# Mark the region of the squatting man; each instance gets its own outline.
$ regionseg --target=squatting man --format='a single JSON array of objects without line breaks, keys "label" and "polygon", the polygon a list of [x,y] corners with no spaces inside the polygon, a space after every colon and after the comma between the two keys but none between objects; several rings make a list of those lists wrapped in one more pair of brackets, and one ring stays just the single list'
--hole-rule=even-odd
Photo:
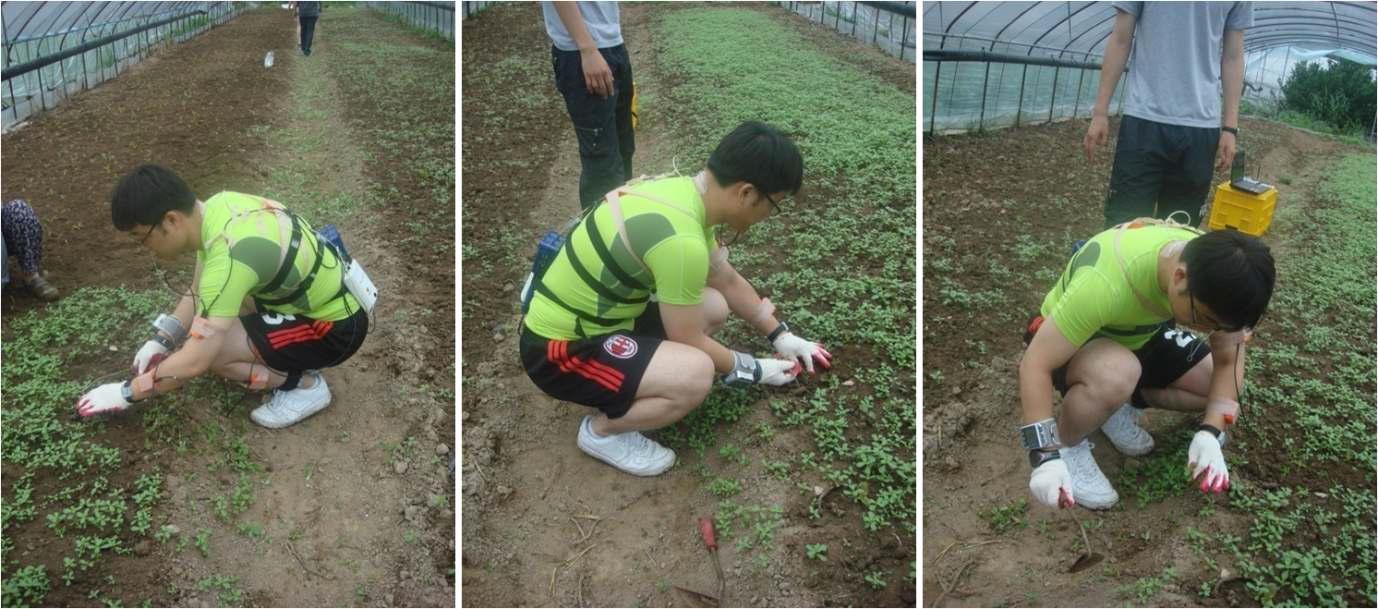
[{"label": "squatting man", "polygon": [[339,364],[355,353],[368,335],[369,315],[377,294],[360,265],[348,257],[336,236],[319,233],[277,201],[226,190],[203,202],[171,169],[144,164],[123,177],[111,195],[111,216],[114,227],[161,259],[171,261],[186,253],[196,253],[196,265],[190,289],[182,295],[172,315],[161,314],[153,324],[156,333],[135,353],[130,381],[101,385],[79,398],[77,414],[86,417],[121,411],[144,399],[173,390],[208,371],[256,390],[274,389],[271,400],[251,412],[253,422],[271,429],[295,424],[328,406],[332,397],[319,369]]},{"label": "squatting man", "polygon": [[[1149,407],[1204,414],[1187,452],[1190,476],[1204,493],[1224,493],[1231,481],[1222,451],[1227,429],[1239,416],[1238,392],[1243,380],[1245,345],[1270,302],[1276,273],[1269,248],[1260,239],[1231,230],[1208,232],[1142,218],[1099,233],[1077,251],[1025,330],[1027,347],[1018,370],[1023,427],[1018,430],[1033,469],[1029,485],[1034,498],[1047,506],[1107,509],[1118,503],[1117,493],[1095,462],[1089,437],[1099,427],[1118,451],[1131,456],[1145,455],[1154,448],[1154,437],[1138,424],[1143,409]],[[1053,419],[1053,389],[1063,394],[1061,416]]]},{"label": "squatting man", "polygon": [[[831,366],[831,355],[820,345],[797,336],[774,315],[774,308],[728,262],[728,248],[717,241],[714,228],[721,225],[735,232],[729,246],[746,230],[787,205],[802,184],[803,160],[795,144],[770,125],[746,121],[722,139],[708,160],[706,169],[691,177],[670,176],[636,181],[615,189],[589,208],[566,236],[564,245],[545,269],[536,269],[520,342],[520,357],[529,376],[538,387],[555,398],[597,408],[600,414],[583,417],[575,442],[582,451],[625,472],[641,476],[659,475],[675,463],[675,453],[638,433],[672,424],[702,404],[716,379],[727,385],[785,385],[803,369]],[[747,322],[770,342],[783,359],[758,358],[729,349],[709,336],[724,324],[730,311]]]}]

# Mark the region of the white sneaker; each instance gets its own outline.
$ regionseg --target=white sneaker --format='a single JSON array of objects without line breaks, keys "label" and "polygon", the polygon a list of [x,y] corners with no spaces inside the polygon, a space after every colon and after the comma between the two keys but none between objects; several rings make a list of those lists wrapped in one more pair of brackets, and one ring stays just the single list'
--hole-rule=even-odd
[{"label": "white sneaker", "polygon": [[1154,440],[1151,434],[1139,425],[1138,421],[1142,416],[1141,410],[1126,402],[1102,425],[1101,430],[1110,439],[1112,444],[1123,454],[1130,456],[1141,456],[1150,452],[1154,447]]},{"label": "white sneaker", "polygon": [[1076,504],[1089,509],[1102,510],[1112,508],[1119,500],[1118,494],[1096,464],[1092,451],[1093,445],[1086,439],[1073,447],[1062,447],[1059,451],[1067,467],[1072,483],[1073,496]]},{"label": "white sneaker", "polygon": [[276,390],[270,401],[252,411],[251,418],[254,422],[266,428],[275,429],[292,425],[312,415],[328,406],[331,400],[331,395],[324,379],[318,372],[305,373],[302,378],[311,377],[315,379],[315,384],[309,388],[299,387],[290,391]]},{"label": "white sneaker", "polygon": [[581,423],[577,438],[578,447],[591,456],[627,473],[639,476],[655,476],[670,468],[677,461],[675,453],[635,431],[601,437],[596,436],[591,429],[592,416],[585,416]]}]

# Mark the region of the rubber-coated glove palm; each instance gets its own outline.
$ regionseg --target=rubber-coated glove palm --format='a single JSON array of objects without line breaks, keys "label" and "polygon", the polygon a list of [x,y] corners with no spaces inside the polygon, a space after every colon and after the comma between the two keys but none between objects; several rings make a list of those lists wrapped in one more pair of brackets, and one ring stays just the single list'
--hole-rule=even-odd
[{"label": "rubber-coated glove palm", "polygon": [[1188,466],[1191,470],[1191,480],[1200,482],[1198,486],[1203,493],[1222,493],[1229,488],[1229,474],[1219,441],[1211,431],[1201,430],[1194,436],[1189,448],[1188,457],[1189,461]]},{"label": "rubber-coated glove palm", "polygon": [[76,406],[77,414],[83,417],[87,417],[123,411],[133,404],[124,398],[122,388],[124,383],[107,383],[89,391],[80,398]]},{"label": "rubber-coated glove palm", "polygon": [[820,344],[805,340],[795,335],[791,332],[785,332],[775,338],[773,345],[776,351],[783,356],[794,358],[800,361],[805,369],[812,375],[815,371],[815,362],[825,368],[831,368],[831,354]]},{"label": "rubber-coated glove palm", "polygon": [[1065,463],[1062,459],[1054,459],[1043,463],[1032,471],[1029,486],[1031,492],[1035,499],[1046,506],[1062,508],[1071,507],[1075,505],[1072,489],[1072,484],[1069,472]]}]

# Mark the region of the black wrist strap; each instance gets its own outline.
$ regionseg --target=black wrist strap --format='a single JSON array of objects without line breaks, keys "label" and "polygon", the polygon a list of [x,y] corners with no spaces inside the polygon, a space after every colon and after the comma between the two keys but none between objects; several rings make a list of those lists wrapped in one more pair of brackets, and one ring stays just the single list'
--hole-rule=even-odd
[{"label": "black wrist strap", "polygon": [[789,328],[785,322],[781,322],[778,326],[768,334],[767,339],[773,343],[777,337],[786,332],[789,332]]},{"label": "black wrist strap", "polygon": [[1227,132],[1233,134],[1237,139],[1238,135],[1238,128],[1234,127],[1227,127],[1223,126],[1220,128],[1222,132]]},{"label": "black wrist strap", "polygon": [[1049,461],[1061,458],[1060,451],[1056,450],[1049,451],[1045,451],[1037,449],[1027,451],[1031,468],[1036,468]]},{"label": "black wrist strap", "polygon": [[1197,426],[1198,431],[1207,431],[1213,434],[1217,439],[1217,440],[1221,438],[1223,431],[1215,426],[1206,423],[1202,423]]}]

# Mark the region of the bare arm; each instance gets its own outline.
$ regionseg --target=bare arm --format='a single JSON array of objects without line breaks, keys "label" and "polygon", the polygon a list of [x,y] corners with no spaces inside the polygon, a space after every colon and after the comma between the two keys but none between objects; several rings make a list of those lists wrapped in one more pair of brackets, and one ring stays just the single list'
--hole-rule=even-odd
[{"label": "bare arm", "polygon": [[1244,55],[1244,32],[1236,30],[1228,30],[1224,32],[1223,49],[1221,64],[1221,75],[1223,91],[1222,126],[1233,127],[1238,127],[1238,114],[1243,85]]},{"label": "bare arm", "polygon": [[669,340],[694,347],[706,353],[713,361],[715,370],[723,375],[734,368],[734,359],[730,350],[710,337],[705,332],[705,320],[701,305],[674,305],[661,302],[659,306],[663,324]]},{"label": "bare arm", "polygon": [[553,5],[560,20],[575,42],[579,51],[583,52],[588,50],[597,51],[595,44],[587,30],[582,17],[575,2],[555,1]]},{"label": "bare arm", "polygon": [[1057,329],[1052,319],[1045,319],[1024,354],[1019,367],[1019,381],[1022,421],[1025,425],[1053,417],[1053,391],[1052,374],[1054,370],[1068,362],[1079,348],[1067,340]]},{"label": "bare arm", "polygon": [[722,293],[732,313],[738,317],[749,322],[762,335],[767,335],[778,327],[780,321],[773,315],[767,315],[762,319],[759,314],[762,299],[751,284],[734,269],[725,259],[720,265],[719,269],[709,275],[708,285]]},{"label": "bare arm", "polygon": [[188,381],[207,372],[222,348],[224,339],[230,328],[237,320],[232,317],[217,317],[206,320],[210,330],[204,332],[192,331],[183,346],[154,368],[155,379],[155,390],[151,392],[141,387],[136,383],[131,384],[135,401],[141,400],[154,394],[166,393],[179,388]]},{"label": "bare arm", "polygon": [[1115,88],[1123,72],[1130,49],[1135,27],[1135,17],[1125,11],[1117,11],[1112,33],[1107,40],[1100,75],[1099,87],[1089,127],[1083,141],[1083,147],[1086,160],[1091,162],[1095,148],[1105,144],[1108,138],[1108,107]]},{"label": "bare arm", "polygon": [[1115,88],[1124,71],[1136,24],[1135,16],[1123,11],[1117,11],[1111,35],[1107,40],[1100,75],[1099,86],[1096,101],[1093,107],[1093,114],[1108,115],[1108,107]]}]

